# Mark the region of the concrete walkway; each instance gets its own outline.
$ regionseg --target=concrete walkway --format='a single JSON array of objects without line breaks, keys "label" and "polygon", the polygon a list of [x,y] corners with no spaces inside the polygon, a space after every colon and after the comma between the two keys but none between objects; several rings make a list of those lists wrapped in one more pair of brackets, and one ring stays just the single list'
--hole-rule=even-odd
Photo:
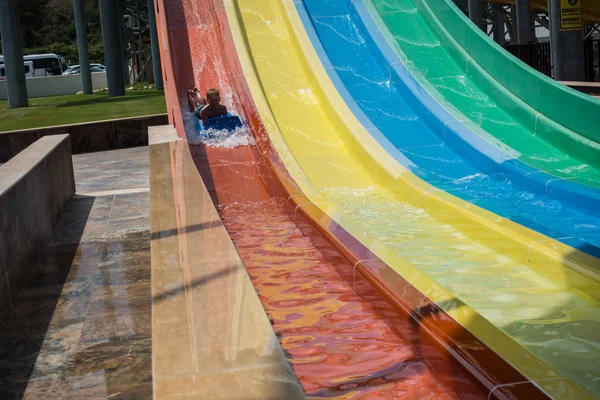
[{"label": "concrete walkway", "polygon": [[152,397],[151,313],[148,148],[142,147],[73,156],[77,193],[67,208],[54,234],[48,249],[40,249],[39,261],[31,267],[29,282],[19,296],[7,325],[0,327],[0,391],[2,399],[41,399],[94,399],[99,398],[140,399]]}]

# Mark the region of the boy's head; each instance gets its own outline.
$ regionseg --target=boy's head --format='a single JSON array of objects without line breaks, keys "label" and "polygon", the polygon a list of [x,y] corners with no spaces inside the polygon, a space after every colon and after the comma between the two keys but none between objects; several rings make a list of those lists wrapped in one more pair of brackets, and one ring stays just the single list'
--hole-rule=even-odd
[{"label": "boy's head", "polygon": [[213,89],[208,90],[207,95],[206,93],[207,102],[211,105],[216,105],[220,104],[220,94],[218,90],[213,88]]}]

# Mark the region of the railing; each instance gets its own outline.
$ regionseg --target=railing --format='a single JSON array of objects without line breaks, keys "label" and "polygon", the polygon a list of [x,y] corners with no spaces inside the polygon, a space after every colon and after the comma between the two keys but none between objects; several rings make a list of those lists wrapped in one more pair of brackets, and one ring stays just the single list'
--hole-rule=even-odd
[{"label": "railing", "polygon": [[512,54],[531,67],[550,77],[552,76],[551,54],[550,43],[533,43],[529,44],[509,44],[505,45],[505,49]]},{"label": "railing", "polygon": [[584,41],[584,52],[585,74],[585,80],[589,82],[600,82],[600,39],[589,39]]},{"label": "railing", "polygon": [[[532,43],[530,44],[508,44],[504,46],[506,50],[533,68],[546,75],[552,78],[552,64],[550,43]],[[590,82],[600,82],[600,39],[588,39],[584,41],[584,53],[585,81]]]}]

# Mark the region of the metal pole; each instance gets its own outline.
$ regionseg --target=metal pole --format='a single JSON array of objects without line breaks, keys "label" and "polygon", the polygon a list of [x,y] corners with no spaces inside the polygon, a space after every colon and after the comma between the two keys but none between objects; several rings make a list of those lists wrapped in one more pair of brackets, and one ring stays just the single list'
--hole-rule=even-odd
[{"label": "metal pole", "polygon": [[517,34],[517,39],[518,43],[530,43],[535,42],[536,38],[535,34],[533,21],[533,17],[532,13],[530,9],[530,0],[516,0],[516,6],[515,8],[516,12]]},{"label": "metal pole", "polygon": [[78,51],[81,76],[83,93],[86,94],[93,94],[93,89],[89,57],[87,35],[87,31],[85,19],[84,0],[73,0],[74,11]]},{"label": "metal pole", "polygon": [[102,36],[104,44],[104,52],[107,71],[107,79],[109,96],[120,96],[125,95],[125,86],[123,74],[122,57],[122,50],[119,35],[116,0],[100,0],[100,8],[102,31]]},{"label": "metal pole", "polygon": [[581,20],[581,0],[548,0],[551,44],[551,52],[553,68],[553,76],[555,80],[564,81],[584,81],[585,77],[583,36]]},{"label": "metal pole", "polygon": [[125,46],[125,42],[124,9],[124,5],[122,0],[117,0],[117,21],[119,32],[119,37],[121,53],[122,71],[125,85],[129,85],[130,81],[128,63],[128,55]]},{"label": "metal pole", "polygon": [[474,22],[476,26],[477,26],[482,30],[486,29],[483,25],[482,16],[482,0],[468,0],[469,16],[470,20]]},{"label": "metal pole", "polygon": [[506,42],[505,33],[505,27],[502,6],[499,4],[491,3],[492,16],[494,25],[494,31],[493,38],[495,42],[502,46],[504,46]]},{"label": "metal pole", "polygon": [[162,69],[160,56],[160,52],[158,40],[158,36],[156,22],[156,18],[154,4],[154,0],[148,0],[148,9],[149,23],[151,42],[153,73],[154,77],[155,87],[158,90],[164,90],[164,87],[162,75]]},{"label": "metal pole", "polygon": [[0,0],[0,31],[2,39],[4,62],[4,66],[6,74],[8,101],[9,108],[28,107],[28,101],[24,63],[21,42],[21,37],[19,19],[17,11],[17,0]]}]

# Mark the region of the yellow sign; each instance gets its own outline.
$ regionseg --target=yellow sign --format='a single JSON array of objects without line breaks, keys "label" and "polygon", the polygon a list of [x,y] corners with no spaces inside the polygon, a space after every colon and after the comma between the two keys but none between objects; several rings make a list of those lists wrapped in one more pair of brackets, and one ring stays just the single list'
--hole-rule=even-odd
[{"label": "yellow sign", "polygon": [[579,30],[582,28],[581,7],[581,0],[560,0],[560,29],[564,31],[569,30]]}]

